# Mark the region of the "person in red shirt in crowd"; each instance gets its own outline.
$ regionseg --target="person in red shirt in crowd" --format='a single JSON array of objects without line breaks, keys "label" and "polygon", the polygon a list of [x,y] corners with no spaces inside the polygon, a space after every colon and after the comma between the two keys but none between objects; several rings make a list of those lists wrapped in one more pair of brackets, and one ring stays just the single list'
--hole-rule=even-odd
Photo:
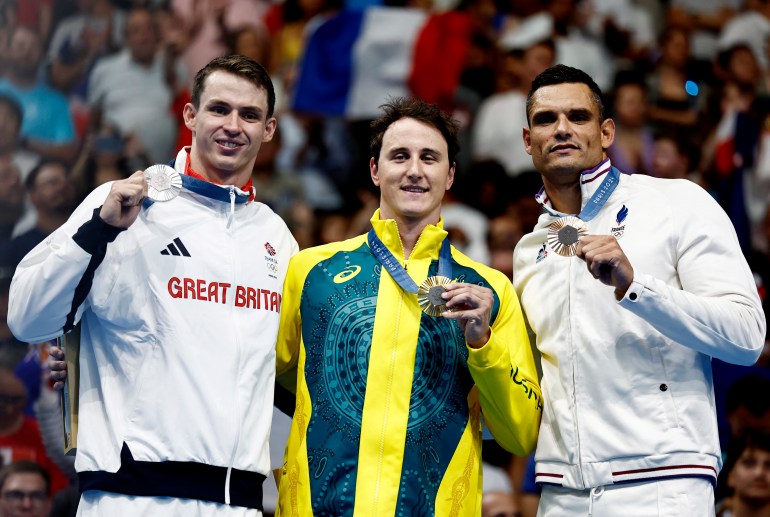
[{"label": "person in red shirt in crowd", "polygon": [[27,460],[37,462],[50,476],[51,495],[68,485],[68,479],[46,454],[38,425],[35,419],[25,415],[23,411],[27,398],[27,394],[23,384],[13,372],[0,366],[0,458],[3,464],[8,464],[21,460]]}]

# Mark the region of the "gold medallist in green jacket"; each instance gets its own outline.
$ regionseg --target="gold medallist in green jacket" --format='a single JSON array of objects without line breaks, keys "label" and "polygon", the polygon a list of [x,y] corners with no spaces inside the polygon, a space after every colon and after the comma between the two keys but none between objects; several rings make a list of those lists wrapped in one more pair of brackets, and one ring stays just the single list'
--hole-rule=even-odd
[{"label": "gold medallist in green jacket", "polygon": [[284,287],[277,351],[277,380],[296,394],[296,405],[280,480],[278,516],[391,516],[400,515],[479,516],[481,509],[481,416],[500,445],[520,456],[528,454],[535,446],[542,405],[532,353],[518,300],[509,280],[502,273],[469,259],[449,244],[440,214],[441,199],[454,180],[457,125],[436,107],[415,99],[396,99],[383,106],[384,115],[373,123],[371,177],[381,191],[380,209],[372,216],[372,231],[348,240],[304,250],[292,258]]}]

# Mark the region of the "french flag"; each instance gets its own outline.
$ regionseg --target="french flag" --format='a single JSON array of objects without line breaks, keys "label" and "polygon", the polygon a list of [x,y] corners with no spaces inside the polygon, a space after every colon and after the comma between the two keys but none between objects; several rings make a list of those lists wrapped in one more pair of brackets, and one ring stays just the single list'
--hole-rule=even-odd
[{"label": "french flag", "polygon": [[308,37],[292,102],[293,109],[298,112],[328,116],[343,116],[349,119],[374,119],[380,114],[378,107],[390,97],[412,95],[443,105],[454,93],[465,61],[472,25],[467,14],[453,12],[431,15],[419,9],[375,6],[362,11],[344,10],[317,25],[315,29]]},{"label": "french flag", "polygon": [[728,110],[722,117],[719,122],[715,131],[715,142],[714,165],[717,173],[723,177],[728,177],[733,173],[736,168],[736,158],[735,139],[738,114],[732,110]]}]

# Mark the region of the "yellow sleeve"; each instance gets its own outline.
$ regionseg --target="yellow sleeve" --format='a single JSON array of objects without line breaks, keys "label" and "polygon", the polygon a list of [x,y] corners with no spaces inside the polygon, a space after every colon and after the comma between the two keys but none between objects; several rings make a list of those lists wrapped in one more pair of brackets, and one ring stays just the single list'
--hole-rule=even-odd
[{"label": "yellow sleeve", "polygon": [[306,269],[300,267],[297,260],[300,255],[295,255],[290,261],[283,288],[279,330],[276,343],[276,379],[279,384],[296,395],[297,367],[301,342],[301,319],[300,306],[305,275],[301,273]]},{"label": "yellow sleeve", "polygon": [[477,387],[485,422],[495,439],[502,447],[519,456],[529,455],[536,445],[543,404],[535,365],[527,330],[517,296],[508,280],[494,284],[500,299],[500,309],[492,327],[489,341],[479,349],[469,348],[468,367]]}]

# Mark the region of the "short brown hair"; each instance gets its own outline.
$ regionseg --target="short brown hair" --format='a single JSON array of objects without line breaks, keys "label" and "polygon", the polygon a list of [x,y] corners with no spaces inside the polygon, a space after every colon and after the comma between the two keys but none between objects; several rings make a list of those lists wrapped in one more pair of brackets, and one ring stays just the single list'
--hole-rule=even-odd
[{"label": "short brown hair", "polygon": [[44,479],[46,494],[50,494],[50,477],[47,471],[40,465],[34,461],[24,460],[18,460],[5,466],[0,471],[0,491],[2,491],[6,482],[11,475],[16,474],[38,474]]},{"label": "short brown hair", "polygon": [[411,118],[435,128],[441,133],[447,144],[449,163],[454,165],[456,156],[460,149],[458,137],[459,124],[437,106],[416,98],[406,97],[396,97],[379,107],[383,112],[380,117],[371,122],[370,154],[377,163],[381,151],[384,133],[394,123],[403,118]]},{"label": "short brown hair", "polygon": [[252,59],[241,55],[233,54],[216,58],[211,61],[196,74],[193,85],[191,103],[198,110],[202,93],[205,87],[206,78],[216,71],[223,71],[248,80],[258,88],[266,91],[268,99],[268,106],[267,119],[273,116],[275,104],[275,93],[272,81],[264,67]]}]

